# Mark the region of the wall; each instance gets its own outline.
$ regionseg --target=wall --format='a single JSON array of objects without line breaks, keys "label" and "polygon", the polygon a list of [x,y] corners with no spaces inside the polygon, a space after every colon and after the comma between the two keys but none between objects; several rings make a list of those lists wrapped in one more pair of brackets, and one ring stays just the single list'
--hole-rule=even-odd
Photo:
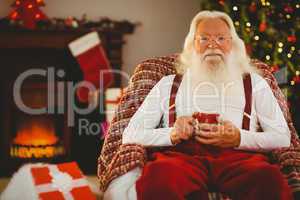
[{"label": "wall", "polygon": [[[47,6],[42,8],[49,17],[63,17],[74,16],[80,18],[85,12],[89,18],[95,20],[102,16],[106,16],[113,19],[119,20],[126,19],[132,22],[141,22],[142,26],[138,27],[133,35],[126,36],[127,43],[124,47],[123,53],[124,57],[124,61],[123,70],[131,74],[137,63],[144,59],[154,56],[166,55],[180,51],[182,47],[185,36],[187,33],[191,19],[200,10],[200,0],[44,0]],[[5,17],[11,10],[10,4],[15,0],[0,0],[0,17]],[[123,80],[123,85],[127,84],[127,80]]]}]

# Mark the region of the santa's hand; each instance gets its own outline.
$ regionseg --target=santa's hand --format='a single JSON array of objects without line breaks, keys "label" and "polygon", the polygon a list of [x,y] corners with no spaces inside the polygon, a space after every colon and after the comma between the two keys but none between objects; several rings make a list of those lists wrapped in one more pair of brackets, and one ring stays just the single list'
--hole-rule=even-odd
[{"label": "santa's hand", "polygon": [[199,125],[199,129],[196,131],[195,136],[195,140],[199,142],[200,143],[205,144],[212,145],[225,148],[236,147],[240,146],[240,132],[238,128],[232,123],[229,121],[224,121],[217,125],[215,124],[210,124],[202,123]]},{"label": "santa's hand", "polygon": [[189,116],[180,116],[182,117],[178,117],[174,125],[174,128],[170,135],[172,143],[175,144],[176,144],[182,141],[182,140],[186,140],[190,139],[193,135],[194,131],[194,125],[193,127],[194,118]]}]

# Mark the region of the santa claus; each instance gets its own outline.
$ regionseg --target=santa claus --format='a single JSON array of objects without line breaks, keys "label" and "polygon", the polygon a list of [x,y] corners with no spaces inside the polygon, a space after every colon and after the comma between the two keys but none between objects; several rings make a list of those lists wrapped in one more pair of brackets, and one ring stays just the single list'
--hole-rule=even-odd
[{"label": "santa claus", "polygon": [[[253,200],[274,199],[283,200],[292,199],[292,193],[278,166],[271,163],[265,153],[278,148],[289,147],[290,143],[290,133],[287,123],[270,87],[260,75],[257,69],[250,64],[250,60],[246,53],[244,42],[239,37],[236,32],[232,21],[227,14],[215,11],[202,11],[195,16],[191,23],[190,30],[186,38],[177,68],[178,74],[163,77],[152,89],[130,121],[123,133],[122,144],[132,143],[146,146],[165,147],[163,151],[158,151],[152,154],[149,160],[143,168],[138,167],[113,180],[104,194],[104,199],[137,199],[141,200],[154,199],[209,199],[208,191],[217,191],[225,194],[234,199]],[[204,116],[216,116],[213,120],[206,120]],[[162,119],[164,128],[156,128]],[[262,129],[258,132],[258,123]]]}]

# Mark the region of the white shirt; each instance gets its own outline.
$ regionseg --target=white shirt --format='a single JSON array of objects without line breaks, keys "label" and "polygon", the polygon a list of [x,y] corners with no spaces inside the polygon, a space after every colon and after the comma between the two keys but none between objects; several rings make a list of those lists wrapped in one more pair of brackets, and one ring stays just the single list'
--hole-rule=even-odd
[{"label": "white shirt", "polygon": [[[250,119],[250,130],[242,130],[242,124],[245,102],[245,98],[242,77],[232,85],[224,85],[223,90],[221,86],[215,89],[211,86],[206,84],[201,86],[196,90],[189,90],[192,88],[188,83],[187,72],[183,77],[182,82],[179,87],[175,102],[177,116],[191,116],[193,112],[197,111],[211,113],[219,113],[222,119],[231,121],[234,125],[240,129],[241,137],[241,141],[238,149],[258,151],[267,151],[278,148],[290,146],[290,132],[287,123],[276,99],[271,89],[266,81],[258,74],[251,74],[252,88],[252,111]],[[124,131],[122,140],[123,144],[130,143],[137,143],[146,146],[168,146],[172,145],[170,138],[170,133],[173,127],[168,127],[169,102],[170,92],[175,75],[170,75],[164,77],[154,86],[130,121],[127,127]],[[163,116],[163,128],[156,128],[160,121]],[[264,132],[257,132],[258,124],[258,120]],[[225,89],[226,87],[235,89],[234,92]]]},{"label": "white shirt", "polygon": [[[218,86],[217,89],[209,85],[203,85],[195,90],[189,83],[187,73],[183,77],[182,84],[180,84],[175,101],[177,116],[191,116],[193,112],[197,111],[211,113],[219,113],[223,120],[230,120],[234,125],[240,129],[241,137],[241,141],[238,149],[257,151],[268,151],[276,148],[287,147],[290,145],[290,132],[286,121],[274,95],[267,82],[259,74],[251,74],[252,89],[252,110],[250,118],[250,130],[242,130],[242,124],[245,102],[245,98],[242,78],[232,85],[223,86]],[[170,93],[175,75],[170,75],[164,77],[154,86],[132,118],[123,133],[122,143],[137,143],[146,146],[171,146],[170,133],[174,127],[168,127],[169,101]],[[138,179],[142,171],[138,167],[113,180],[104,194],[104,200],[111,200],[118,199],[121,197],[124,199],[136,199],[135,181]],[[257,132],[257,122],[260,122],[263,132]],[[163,128],[156,128],[160,121],[163,116]],[[231,87],[234,90],[224,90]]]}]

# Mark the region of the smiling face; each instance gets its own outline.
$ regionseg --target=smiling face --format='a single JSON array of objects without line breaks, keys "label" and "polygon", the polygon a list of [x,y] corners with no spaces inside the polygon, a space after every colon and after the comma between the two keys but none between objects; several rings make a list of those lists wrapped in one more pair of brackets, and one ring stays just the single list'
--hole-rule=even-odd
[{"label": "smiling face", "polygon": [[210,61],[208,60],[216,61],[222,59],[224,62],[224,58],[231,52],[232,46],[232,41],[229,28],[225,21],[219,18],[208,18],[199,22],[196,32],[194,43],[195,50],[197,54],[202,55],[203,61]]}]

